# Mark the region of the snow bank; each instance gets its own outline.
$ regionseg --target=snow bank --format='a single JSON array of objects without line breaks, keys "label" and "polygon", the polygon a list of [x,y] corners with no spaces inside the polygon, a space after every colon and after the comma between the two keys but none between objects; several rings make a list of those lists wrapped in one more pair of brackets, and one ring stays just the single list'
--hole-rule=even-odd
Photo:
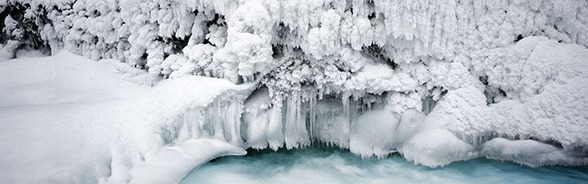
[{"label": "snow bank", "polygon": [[179,164],[171,164],[164,170],[170,175],[166,179],[177,182],[196,166],[218,156],[245,154],[244,150],[220,141],[210,140],[200,140],[186,135],[182,139],[164,134],[174,128],[175,119],[189,111],[195,111],[206,106],[230,89],[237,92],[250,87],[244,86],[237,86],[225,80],[197,77],[188,77],[172,81],[161,82],[155,85],[153,77],[146,73],[115,61],[104,60],[96,62],[64,52],[48,58],[28,58],[0,62],[2,74],[0,81],[0,126],[1,165],[8,168],[0,174],[1,183],[44,183],[48,182],[65,183],[125,183],[131,181],[141,181],[152,176],[149,172],[157,169],[158,164],[167,163],[174,157]]}]

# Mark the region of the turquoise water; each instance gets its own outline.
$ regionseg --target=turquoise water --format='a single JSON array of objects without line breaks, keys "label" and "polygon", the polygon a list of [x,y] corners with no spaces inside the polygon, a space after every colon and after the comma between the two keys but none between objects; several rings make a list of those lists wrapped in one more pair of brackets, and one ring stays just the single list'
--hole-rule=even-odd
[{"label": "turquoise water", "polygon": [[237,183],[241,184],[258,183],[296,184],[303,183],[429,183],[491,183],[495,184],[510,183],[562,183],[567,184],[588,183],[588,167],[548,167],[532,168],[508,162],[501,162],[484,159],[478,159],[460,162],[456,162],[444,167],[434,169],[416,165],[405,160],[400,156],[396,155],[386,159],[362,159],[346,151],[319,149],[306,149],[304,150],[250,152],[247,156],[239,157],[227,157],[216,159],[195,170],[183,180],[182,184],[217,184]]}]

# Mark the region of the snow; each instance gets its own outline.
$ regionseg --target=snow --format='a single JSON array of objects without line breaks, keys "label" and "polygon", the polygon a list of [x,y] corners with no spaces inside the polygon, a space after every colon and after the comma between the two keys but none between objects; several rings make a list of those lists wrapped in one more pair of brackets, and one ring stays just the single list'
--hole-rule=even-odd
[{"label": "snow", "polygon": [[[236,83],[258,79],[285,64],[289,60],[276,58],[272,54],[297,53],[285,57],[303,59],[313,62],[308,64],[315,68],[335,62],[342,68],[349,68],[345,73],[352,74],[359,70],[364,62],[346,61],[348,57],[377,47],[377,58],[384,64],[395,64],[400,66],[398,73],[403,73],[414,64],[427,64],[431,61],[440,61],[462,71],[454,74],[463,74],[465,68],[475,67],[481,53],[506,47],[518,41],[519,37],[542,36],[569,44],[588,45],[586,12],[588,3],[582,0],[573,0],[555,3],[530,0],[489,2],[480,0],[437,2],[420,0],[382,1],[361,0],[345,1],[322,0],[309,2],[297,0],[284,1],[266,0],[239,1],[231,0],[197,0],[189,1],[149,0],[145,1],[133,0],[114,1],[110,0],[61,0],[57,1],[37,0],[10,0],[9,3],[29,3],[31,8],[25,12],[39,24],[39,35],[55,52],[63,48],[80,55],[95,59],[109,58],[122,60],[132,65],[146,68],[152,72],[165,75],[175,72],[183,74],[209,75],[193,71],[215,71],[214,77],[229,79]],[[205,64],[197,60],[186,62],[186,67],[165,68],[170,64],[163,62],[168,56],[179,55],[186,57],[195,54],[188,50],[197,45],[206,45],[207,58]],[[328,76],[328,84],[339,78],[330,78],[336,70],[327,72],[318,70],[310,74]],[[453,85],[428,81],[437,86]],[[426,81],[420,81],[406,85],[422,85]],[[388,90],[405,91],[392,86]],[[470,83],[473,76],[462,79]],[[409,78],[420,78],[417,73]],[[334,85],[335,90],[343,87]],[[23,29],[13,29],[18,32]]]},{"label": "snow", "polygon": [[559,165],[563,164],[568,165],[584,165],[586,162],[586,158],[581,159],[575,158],[575,156],[569,154],[551,145],[531,140],[509,140],[502,138],[496,138],[485,143],[482,152],[486,157],[498,160],[504,160],[513,161],[518,163],[536,167],[543,165]]},{"label": "snow", "polygon": [[[436,70],[434,76],[439,83],[447,84],[447,93],[434,89],[430,95],[433,102],[426,101],[418,91],[408,93],[388,92],[384,101],[375,99],[375,105],[372,110],[361,108],[361,113],[348,113],[358,111],[357,102],[351,103],[339,98],[342,103],[328,103],[324,106],[311,103],[285,107],[288,112],[293,108],[302,109],[299,116],[311,116],[316,118],[316,123],[308,122],[309,131],[312,139],[332,145],[348,148],[352,152],[365,157],[370,156],[384,157],[390,153],[398,151],[406,158],[416,163],[432,167],[443,166],[455,161],[484,157],[514,161],[531,166],[562,164],[567,165],[586,165],[585,150],[587,134],[586,113],[580,112],[588,103],[584,98],[583,92],[586,82],[587,49],[581,46],[560,43],[543,37],[530,37],[503,49],[509,52],[523,52],[523,62],[507,63],[510,67],[520,67],[528,69],[505,69],[487,68],[501,73],[488,73],[488,82],[505,90],[506,96],[501,100],[494,99],[489,102],[484,93],[484,85],[472,77],[469,71],[459,63],[446,64],[437,62],[430,63]],[[501,138],[513,140],[512,144],[526,146],[525,140],[534,139],[539,145],[547,143],[556,145],[556,153],[564,155],[562,159],[523,159],[523,156],[501,155],[496,152],[482,150],[496,150],[499,145],[483,143]],[[357,73],[365,78],[356,80],[366,85],[380,83],[382,87],[393,80],[386,76],[394,77],[398,73],[394,71]],[[363,70],[370,71],[385,70],[389,66],[366,65]],[[319,114],[329,108],[335,115],[323,116]],[[517,77],[505,77],[507,84],[495,77],[510,75]],[[521,86],[520,90],[510,90],[504,86]],[[482,61],[493,63],[500,60],[489,59]],[[296,100],[296,95],[291,95],[287,100]],[[326,100],[318,100],[318,104],[325,104]],[[285,129],[284,134],[295,133]],[[379,90],[375,86],[366,89]],[[377,103],[384,103],[383,107],[378,107]],[[410,88],[406,84],[397,86]],[[314,96],[311,91],[307,96]],[[502,73],[510,70],[510,74]],[[350,120],[344,117],[350,115]],[[527,156],[536,154],[530,152]],[[350,103],[352,108],[348,110]]]},{"label": "snow", "polygon": [[[396,151],[412,162],[431,167],[443,166],[452,162],[480,157],[514,161],[531,166],[554,165],[588,165],[588,120],[586,91],[588,87],[588,1],[572,0],[557,3],[538,1],[446,1],[401,0],[397,1],[363,0],[344,1],[208,0],[175,1],[165,0],[58,0],[9,0],[8,8],[25,3],[31,4],[25,10],[13,12],[3,20],[0,56],[0,101],[1,143],[7,147],[0,163],[15,166],[4,180],[30,182],[55,180],[62,183],[125,182],[140,178],[128,171],[144,163],[158,165],[160,160],[177,154],[176,149],[189,151],[182,146],[190,143],[205,148],[209,143],[194,143],[195,139],[214,139],[236,147],[274,150],[304,148],[316,143],[343,148],[361,156],[383,158]],[[233,147],[219,145],[219,149],[188,160],[177,158],[178,168],[164,170],[178,174],[163,182],[177,182],[186,169],[197,166],[201,162],[227,153],[242,154]],[[24,57],[39,55],[50,49],[53,56],[40,59]],[[43,158],[51,158],[43,168],[33,166]],[[40,173],[38,177],[21,177],[29,170]],[[156,172],[149,167],[134,173]],[[48,168],[55,168],[53,173],[40,172]],[[63,165],[69,159],[80,160]],[[72,157],[63,155],[80,151]]]},{"label": "snow", "polygon": [[[124,80],[124,77],[113,75],[119,72],[115,66],[109,66],[106,64],[87,62],[85,58],[80,57],[67,53],[61,53],[55,57],[49,57],[44,59],[46,62],[41,61],[37,58],[31,58],[3,61],[3,66],[0,70],[3,74],[0,79],[2,82],[0,86],[4,94],[0,98],[0,106],[15,106],[32,105],[61,104],[78,102],[85,103],[104,101],[129,97],[134,93],[138,93],[146,88]],[[104,73],[113,73],[104,77]],[[80,63],[80,61],[86,61],[87,63]]]},{"label": "snow", "polygon": [[171,165],[164,171],[177,174],[175,178],[166,178],[177,182],[194,167],[215,157],[230,154],[244,154],[244,150],[219,141],[200,140],[193,137],[173,145],[165,142],[161,130],[169,128],[167,123],[187,111],[204,107],[228,89],[244,89],[227,81],[200,77],[188,77],[172,81],[166,81],[155,85],[153,79],[150,75],[114,61],[105,60],[96,62],[64,52],[51,57],[18,59],[0,62],[3,74],[0,80],[2,97],[0,107],[0,141],[2,156],[0,164],[10,169],[3,171],[0,178],[2,183],[36,183],[40,182],[73,183],[96,183],[100,181],[115,183],[133,181],[148,177],[155,166],[163,159],[175,158],[184,165],[178,164]]}]

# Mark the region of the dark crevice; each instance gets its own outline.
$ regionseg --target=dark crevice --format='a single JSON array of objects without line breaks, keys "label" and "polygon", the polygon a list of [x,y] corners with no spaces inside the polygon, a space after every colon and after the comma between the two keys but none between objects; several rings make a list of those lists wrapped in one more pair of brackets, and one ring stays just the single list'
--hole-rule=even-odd
[{"label": "dark crevice", "polygon": [[165,44],[168,45],[172,45],[172,48],[171,53],[173,54],[177,53],[181,53],[183,48],[184,48],[188,45],[189,39],[184,38],[180,38],[173,36],[170,38],[166,38],[165,40]]},{"label": "dark crevice", "polygon": [[275,59],[279,59],[283,57],[284,57],[284,46],[280,44],[275,44],[277,45],[272,45],[272,58]]},{"label": "dark crevice", "polygon": [[376,14],[374,13],[372,13],[368,15],[368,19],[372,19],[376,18]]},{"label": "dark crevice", "polygon": [[519,34],[520,35],[517,35],[514,41],[514,42],[518,42],[524,38],[523,36]]},{"label": "dark crevice", "polygon": [[[6,8],[0,14],[0,30],[3,30],[0,34],[0,43],[5,44],[10,40],[17,41],[18,45],[15,50],[11,51],[14,53],[19,50],[24,49],[32,49],[41,51],[42,53],[49,54],[50,50],[49,46],[41,37],[40,31],[44,25],[52,23],[47,17],[47,11],[42,7],[33,12],[36,15],[31,18],[26,18],[27,11],[32,11],[29,4],[16,2],[7,4]],[[6,19],[9,15],[15,22],[15,28],[8,30],[5,24]]]},{"label": "dark crevice", "polygon": [[436,105],[437,101],[433,100],[433,98],[432,96],[428,96],[423,99],[422,100],[422,112],[426,115],[428,115],[433,110]]},{"label": "dark crevice", "polygon": [[293,33],[290,27],[288,26],[283,22],[279,22],[279,23],[273,26],[273,31],[275,34],[272,38],[272,42],[273,44],[277,44],[283,42],[283,40],[290,40],[287,38],[292,37],[296,37],[296,35],[293,35]]},{"label": "dark crevice", "polygon": [[[442,88],[444,87],[433,87],[432,89],[428,91],[428,95],[424,96],[422,100],[422,112],[426,115],[427,115],[433,111],[437,104],[439,100],[440,100],[446,95],[448,91],[444,89]],[[439,93],[437,97],[436,98],[434,93]]]},{"label": "dark crevice", "polygon": [[364,55],[369,57],[373,59],[376,63],[380,63],[388,65],[393,69],[396,69],[399,65],[396,63],[388,57],[386,51],[381,47],[377,45],[373,44],[369,46],[364,46],[361,51]]},{"label": "dark crevice", "polygon": [[486,76],[483,76],[479,77],[480,82],[485,85],[484,96],[485,94],[487,105],[494,104],[499,102],[503,99],[507,97],[507,95],[505,91],[498,87],[497,87],[490,85],[489,86],[488,77]]},{"label": "dark crevice", "polygon": [[226,26],[225,16],[224,15],[216,14],[215,12],[214,17],[212,20],[206,22],[207,26],[205,27],[209,27],[213,25],[224,26]]},{"label": "dark crevice", "polygon": [[148,55],[147,53],[143,53],[143,54],[136,63],[135,67],[141,69],[147,69],[147,68],[146,64]]},{"label": "dark crevice", "polygon": [[563,149],[564,148],[561,142],[554,140],[542,140],[538,138],[534,137],[530,137],[529,140],[533,140],[538,142],[542,142],[543,143],[548,144],[559,149]]}]

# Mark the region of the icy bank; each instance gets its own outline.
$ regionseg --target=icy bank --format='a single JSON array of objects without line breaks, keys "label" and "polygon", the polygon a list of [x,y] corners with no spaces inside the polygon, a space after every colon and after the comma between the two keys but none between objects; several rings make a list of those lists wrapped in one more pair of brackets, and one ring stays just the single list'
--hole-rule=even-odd
[{"label": "icy bank", "polygon": [[236,92],[247,89],[247,85],[240,87],[224,80],[198,77],[189,77],[178,80],[156,83],[153,77],[118,61],[106,60],[96,62],[68,53],[61,53],[55,56],[43,58],[29,58],[4,61],[0,61],[0,125],[0,152],[2,156],[0,164],[4,169],[0,174],[0,183],[96,183],[100,182],[113,183],[125,183],[154,177],[149,171],[164,169],[158,166],[162,159],[176,160],[182,164],[173,164],[164,170],[170,175],[163,177],[166,183],[171,180],[177,182],[195,167],[202,163],[219,156],[245,153],[243,149],[219,141],[209,140],[194,140],[195,138],[174,139],[161,132],[168,127],[168,123],[190,109],[203,107],[214,101],[215,98],[229,90]]},{"label": "icy bank", "polygon": [[214,158],[229,155],[245,155],[246,151],[241,148],[233,146],[224,142],[212,139],[196,139],[194,140],[190,140],[177,146],[164,148],[151,158],[147,158],[144,163],[131,171],[132,175],[132,179],[129,183],[133,184],[160,183],[158,184],[174,183],[178,183],[191,171],[200,165],[209,161]]}]

